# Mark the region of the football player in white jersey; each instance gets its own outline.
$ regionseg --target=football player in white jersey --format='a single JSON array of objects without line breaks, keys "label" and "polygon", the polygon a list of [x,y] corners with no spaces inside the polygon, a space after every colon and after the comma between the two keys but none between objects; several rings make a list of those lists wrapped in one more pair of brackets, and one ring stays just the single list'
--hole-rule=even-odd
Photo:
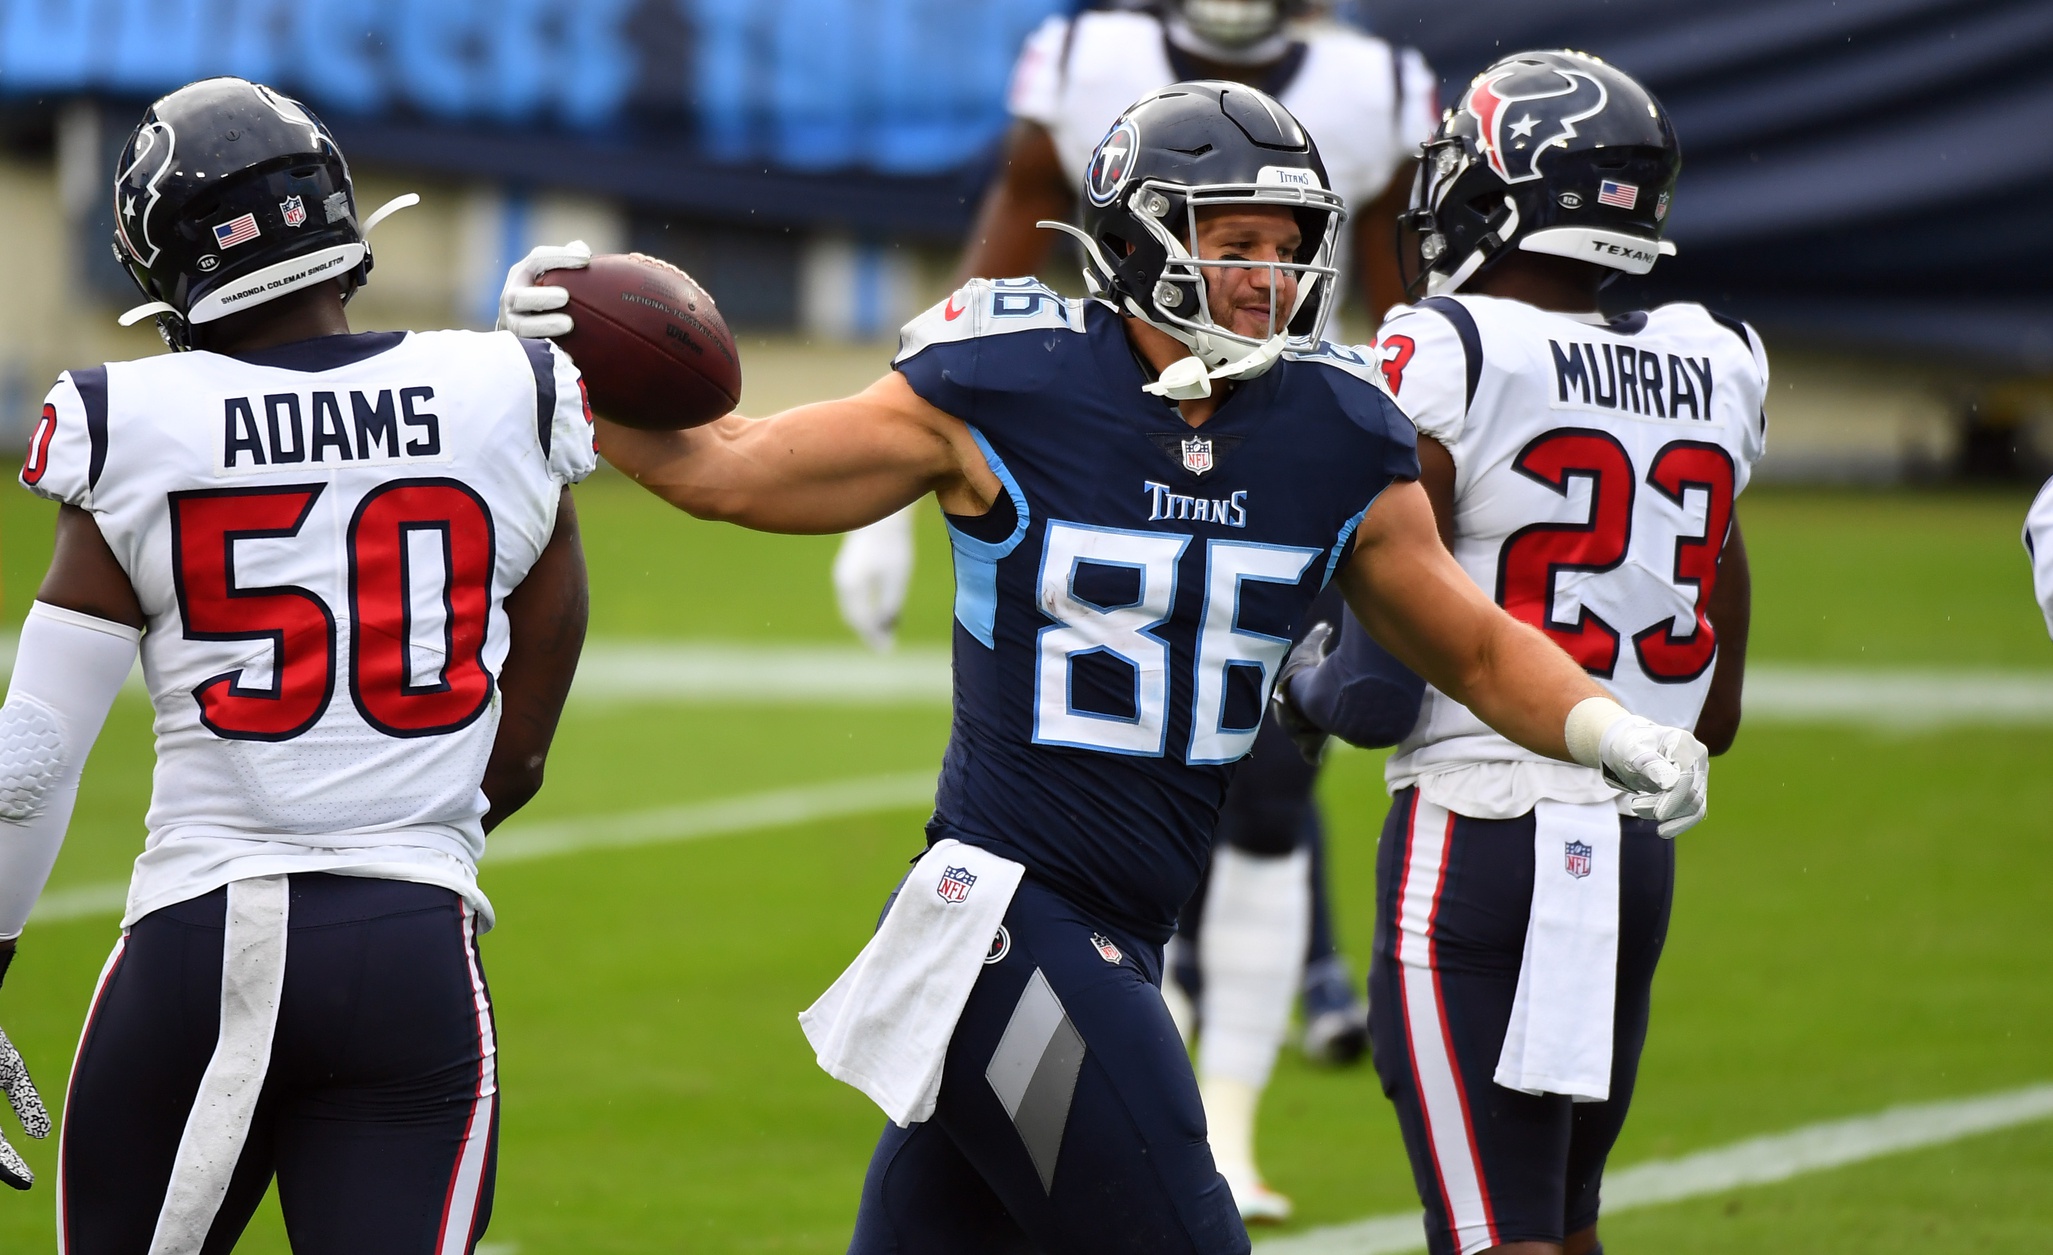
[{"label": "football player in white jersey", "polygon": [[[1027,41],[1016,64],[1007,102],[1015,121],[1006,140],[1004,166],[979,210],[960,268],[962,280],[1034,274],[1053,239],[1035,223],[1070,218],[1096,146],[1129,102],[1169,82],[1210,78],[1250,83],[1277,98],[1318,139],[1332,186],[1350,209],[1353,271],[1371,310],[1385,310],[1405,297],[1392,240],[1410,185],[1411,159],[1435,124],[1437,81],[1420,55],[1331,20],[1312,21],[1304,0],[1170,0],[1147,11],[1093,11],[1049,18]],[[1256,1108],[1288,1026],[1292,995],[1304,977],[1307,1053],[1337,1063],[1358,1058],[1365,1036],[1360,999],[1332,928],[1313,772],[1272,728],[1238,778],[1222,816],[1213,876],[1200,886],[1173,951],[1178,978],[1162,987],[1187,1032],[1201,1019],[1200,1067],[1215,1154],[1248,1220],[1280,1221],[1292,1214],[1290,1199],[1266,1185],[1255,1161]],[[912,515],[907,510],[847,536],[832,567],[843,619],[872,646],[888,649],[913,570]],[[1329,623],[1345,616],[1336,593],[1322,601],[1313,618]]]},{"label": "football player in white jersey", "polygon": [[[1634,714],[1693,730],[1713,755],[1728,749],[1737,731],[1750,604],[1746,556],[1732,505],[1763,451],[1767,359],[1751,328],[1686,302],[1607,317],[1598,312],[1599,289],[1618,273],[1643,274],[1674,247],[1661,238],[1680,162],[1674,133],[1658,102],[1631,77],[1582,54],[1546,52],[1508,56],[1481,73],[1426,147],[1412,200],[1430,296],[1386,321],[1378,343],[1388,390],[1419,427],[1422,478],[1444,541],[1473,580],[1507,610],[1552,638]],[[1637,817],[1604,772],[1535,756],[1492,732],[1458,701],[1428,687],[1416,722],[1385,769],[1394,800],[1378,856],[1379,921],[1370,986],[1373,1059],[1398,1111],[1435,1253],[1595,1251],[1601,1173],[1631,1098],[1674,882],[1673,830]],[[1324,665],[1307,666],[1319,645],[1302,646],[1279,687],[1283,715],[1311,740],[1323,729],[1351,738],[1346,688],[1379,670],[1372,644],[1354,628]]]},{"label": "football player in white jersey", "polygon": [[2048,626],[2049,633],[2053,633],[2053,479],[2049,479],[2039,493],[2029,511],[2022,535],[2023,542],[2033,566],[2033,578],[2035,594]]},{"label": "football player in white jersey", "polygon": [[[65,1103],[58,1176],[60,1249],[70,1255],[228,1251],[275,1175],[295,1252],[469,1252],[490,1218],[498,1114],[493,1014],[475,939],[493,920],[475,871],[486,833],[534,795],[584,634],[586,582],[569,488],[596,464],[578,372],[555,346],[502,333],[351,333],[343,308],[372,265],[346,164],[328,131],[298,103],[240,78],[191,83],[153,103],[123,151],[115,181],[116,251],[144,291],[174,354],[65,372],[47,398],[20,479],[60,507],[54,558],[25,624],[0,727],[0,944],[10,956],[63,839],[85,758],[138,652],[155,713],[157,774],[121,931],[91,1004]],[[24,1189],[28,1171],[9,1152],[0,1167]]]}]

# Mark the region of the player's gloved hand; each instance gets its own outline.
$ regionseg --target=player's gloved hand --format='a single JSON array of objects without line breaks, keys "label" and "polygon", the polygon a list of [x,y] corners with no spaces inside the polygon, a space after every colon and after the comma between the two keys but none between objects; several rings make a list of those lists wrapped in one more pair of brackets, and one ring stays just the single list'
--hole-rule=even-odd
[{"label": "player's gloved hand", "polygon": [[[47,1136],[51,1129],[51,1120],[21,1058],[4,1031],[0,1029],[0,1088],[28,1135],[39,1140]],[[17,1190],[28,1190],[33,1183],[35,1175],[15,1149],[0,1135],[0,1181]],[[14,954],[15,944],[11,939],[0,943],[0,979],[4,974]]]},{"label": "player's gloved hand", "polygon": [[1315,764],[1320,762],[1330,739],[1329,734],[1310,720],[1298,706],[1290,691],[1293,678],[1321,665],[1331,653],[1335,632],[1332,624],[1322,622],[1314,625],[1287,655],[1272,694],[1271,703],[1277,723],[1283,728],[1306,761]]},{"label": "player's gloved hand", "polygon": [[847,625],[874,651],[890,651],[914,567],[913,506],[908,506],[882,520],[846,534],[832,566],[832,578],[841,615]]},{"label": "player's gloved hand", "polygon": [[1628,803],[1637,815],[1657,821],[1659,835],[1670,839],[1701,821],[1707,811],[1708,751],[1691,733],[1633,715],[1607,698],[1592,698],[1578,704],[1570,714],[1565,731],[1568,747],[1578,762],[1601,768],[1607,781],[1633,795]]},{"label": "player's gloved hand", "polygon": [[585,241],[577,240],[561,246],[539,245],[510,268],[500,297],[498,327],[525,338],[548,338],[566,335],[574,328],[570,314],[561,312],[570,299],[566,289],[536,284],[538,277],[549,270],[586,268],[593,255]]}]

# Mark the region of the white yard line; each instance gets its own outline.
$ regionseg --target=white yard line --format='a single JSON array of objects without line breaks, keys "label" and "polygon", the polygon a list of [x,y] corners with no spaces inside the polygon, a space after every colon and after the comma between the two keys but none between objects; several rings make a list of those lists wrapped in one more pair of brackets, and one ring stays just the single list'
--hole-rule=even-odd
[{"label": "white yard line", "polygon": [[[1672,1159],[1650,1161],[1607,1173],[1601,1194],[1605,1214],[1699,1197],[1748,1186],[1771,1184],[1806,1174],[2053,1118],[2053,1084],[2043,1084],[1974,1098],[1894,1107],[1876,1114],[1814,1124]],[[1256,1255],[1403,1255],[1425,1249],[1420,1213],[1410,1212],[1365,1219],[1257,1244]]]},{"label": "white yard line", "polygon": [[[586,644],[571,697],[578,707],[650,704],[945,707],[952,693],[948,650],[938,646],[909,646],[881,656],[855,645],[597,640]],[[2053,726],[2053,670],[2026,670],[1815,666],[1760,662],[1750,664],[1745,692],[1746,718],[1759,723],[1852,723],[1906,730],[1951,726]],[[15,637],[0,633],[0,674],[11,668]],[[140,672],[131,676],[131,688],[140,691]]]},{"label": "white yard line", "polygon": [[[509,825],[488,838],[483,868],[589,851],[675,843],[834,819],[930,807],[934,797],[934,772],[877,775],[632,812],[570,820]],[[121,914],[126,900],[126,882],[106,882],[46,891],[31,915],[32,922],[45,923]]]}]

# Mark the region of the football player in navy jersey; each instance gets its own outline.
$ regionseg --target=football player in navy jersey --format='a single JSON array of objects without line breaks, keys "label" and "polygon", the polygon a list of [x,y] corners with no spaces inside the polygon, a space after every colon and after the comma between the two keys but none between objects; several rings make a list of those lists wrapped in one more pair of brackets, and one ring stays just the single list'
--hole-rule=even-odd
[{"label": "football player in navy jersey", "polygon": [[[923,1041],[940,1006],[954,1025],[931,1059],[872,1056],[932,1079],[930,1100],[884,1132],[869,1166],[852,1251],[1246,1252],[1249,1239],[1212,1159],[1192,1068],[1160,996],[1161,949],[1204,864],[1234,762],[1248,752],[1287,643],[1321,587],[1336,579],[1359,619],[1402,660],[1523,746],[1608,769],[1662,820],[1686,824],[1704,810],[1707,756],[1688,733],[1629,716],[1555,646],[1490,603],[1441,545],[1421,487],[1411,425],[1374,383],[1371,363],[1318,343],[1342,211],[1310,139],[1277,102],[1242,84],[1174,84],[1132,106],[1096,151],[1079,231],[1092,298],[1067,301],[1032,279],[971,282],[907,327],[893,371],[855,397],[671,433],[601,425],[601,451],[650,490],[689,513],[769,531],[827,533],[870,522],[931,491],[948,519],[957,564],[954,725],[927,839],[1016,874],[995,938],[946,931],[948,911],[981,901],[959,866],[898,895],[871,946],[868,991],[908,991],[924,1022],[876,1029]],[[531,281],[561,253],[515,266],[501,305],[516,332],[557,336],[570,329],[561,298]],[[915,912],[941,921],[926,945],[899,926]],[[939,995],[968,966],[959,1000]]]}]

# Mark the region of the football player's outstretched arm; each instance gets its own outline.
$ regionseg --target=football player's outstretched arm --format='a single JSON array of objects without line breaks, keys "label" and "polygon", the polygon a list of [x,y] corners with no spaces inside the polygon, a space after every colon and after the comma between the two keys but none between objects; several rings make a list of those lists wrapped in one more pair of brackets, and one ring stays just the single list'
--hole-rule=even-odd
[{"label": "football player's outstretched arm", "polygon": [[978,515],[990,507],[1001,487],[964,424],[924,400],[894,371],[853,397],[801,406],[760,420],[733,415],[694,429],[668,432],[642,431],[598,420],[599,452],[647,489],[691,515],[771,532],[816,534],[847,531],[881,519],[931,491],[949,513]]},{"label": "football player's outstretched arm", "polygon": [[1358,528],[1353,555],[1341,572],[1342,587],[1356,616],[1380,643],[1406,665],[1510,739],[1540,754],[1569,759],[1563,728],[1570,709],[1584,699],[1604,696],[1604,691],[1560,649],[1534,629],[1513,619],[1483,593],[1440,541],[1425,490],[1414,482],[1399,482],[1384,490]]},{"label": "football player's outstretched arm", "polygon": [[1634,811],[1659,823],[1662,836],[1673,836],[1700,820],[1705,810],[1708,755],[1689,732],[1656,725],[1621,708],[1562,651],[1535,629],[1510,617],[1478,588],[1440,541],[1426,492],[1417,482],[1400,482],[1387,489],[1369,510],[1357,532],[1354,551],[1340,578],[1354,614],[1393,655],[1506,737],[1535,752],[1601,769],[1606,777],[1632,794]]},{"label": "football player's outstretched arm", "polygon": [[509,650],[499,680],[502,705],[500,722],[481,786],[490,805],[482,824],[488,833],[535,796],[542,784],[546,759],[573,678],[586,631],[589,604],[587,578],[573,499],[568,486],[562,491],[552,537],[524,579],[505,599],[510,628]]}]

